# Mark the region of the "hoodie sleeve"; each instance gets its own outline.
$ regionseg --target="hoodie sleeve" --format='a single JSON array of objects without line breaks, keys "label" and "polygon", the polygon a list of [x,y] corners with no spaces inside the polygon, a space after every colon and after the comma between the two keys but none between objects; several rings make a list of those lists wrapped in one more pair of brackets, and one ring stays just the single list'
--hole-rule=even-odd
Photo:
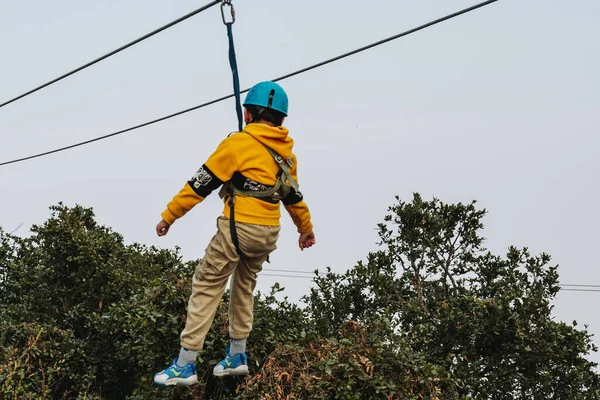
[{"label": "hoodie sleeve", "polygon": [[[307,233],[313,230],[313,226],[311,220],[311,214],[301,192],[293,190],[281,201],[289,214],[297,228],[299,233]],[[291,173],[294,179],[298,182],[297,171],[297,162],[296,157],[292,154],[293,167],[292,165]]]},{"label": "hoodie sleeve", "polygon": [[182,217],[195,206],[203,201],[210,194],[224,183],[230,180],[238,165],[235,155],[231,148],[231,140],[227,138],[221,142],[216,150],[208,159],[205,163],[173,198],[168,204],[166,210],[160,215],[167,223],[171,225],[178,219]]}]

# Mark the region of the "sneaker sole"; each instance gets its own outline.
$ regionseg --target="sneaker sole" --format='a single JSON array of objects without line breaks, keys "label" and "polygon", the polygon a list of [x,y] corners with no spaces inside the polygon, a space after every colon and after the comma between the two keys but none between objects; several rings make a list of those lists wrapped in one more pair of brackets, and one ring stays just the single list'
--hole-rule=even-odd
[{"label": "sneaker sole", "polygon": [[241,365],[236,368],[232,368],[224,369],[223,371],[219,372],[215,372],[213,371],[214,376],[219,376],[217,377],[226,376],[233,376],[248,375],[249,371],[247,365]]},{"label": "sneaker sole", "polygon": [[187,378],[172,378],[163,383],[155,382],[158,386],[166,387],[167,386],[173,386],[177,385],[180,386],[188,386],[193,385],[198,383],[197,376],[198,375],[194,375]]}]

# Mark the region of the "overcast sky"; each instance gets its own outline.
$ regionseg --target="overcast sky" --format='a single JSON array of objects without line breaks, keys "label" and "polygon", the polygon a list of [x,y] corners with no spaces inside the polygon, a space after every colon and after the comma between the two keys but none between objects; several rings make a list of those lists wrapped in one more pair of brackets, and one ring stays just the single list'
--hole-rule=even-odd
[{"label": "overcast sky", "polygon": [[[600,45],[600,2],[596,0],[504,0],[472,13],[339,62],[282,82],[290,97],[290,116],[285,122],[295,140],[301,189],[312,211],[318,245],[301,253],[297,248],[297,231],[284,211],[279,247],[267,268],[308,271],[317,268],[343,272],[376,248],[376,227],[397,195],[410,201],[413,191],[448,202],[476,201],[489,211],[483,232],[490,250],[503,255],[509,245],[526,246],[534,253],[547,252],[560,267],[561,283],[600,284],[600,263],[597,256],[600,216],[599,205]],[[63,153],[0,168],[0,225],[8,232],[23,224],[18,234],[27,235],[29,227],[50,217],[48,207],[59,202],[94,207],[98,221],[125,235],[126,241],[171,248],[180,246],[185,259],[199,259],[216,229],[215,220],[223,208],[216,193],[174,225],[166,237],[158,239],[154,229],[166,204],[237,124],[232,100],[125,135]],[[232,93],[227,55],[227,38],[218,7],[213,8],[131,49],[55,85],[0,110],[0,162],[99,136]],[[298,1],[234,1],[238,19],[234,27],[241,85],[247,87],[392,35],[474,4],[465,0]],[[0,103],[148,32],[206,3],[197,1],[107,0],[100,2],[30,0],[0,2]],[[596,311],[600,293],[561,292],[554,305],[556,319],[588,325],[600,345],[600,317]],[[309,291],[310,280],[262,276],[257,287],[265,291],[278,280],[293,301]],[[335,183],[328,180],[336,169]]]}]

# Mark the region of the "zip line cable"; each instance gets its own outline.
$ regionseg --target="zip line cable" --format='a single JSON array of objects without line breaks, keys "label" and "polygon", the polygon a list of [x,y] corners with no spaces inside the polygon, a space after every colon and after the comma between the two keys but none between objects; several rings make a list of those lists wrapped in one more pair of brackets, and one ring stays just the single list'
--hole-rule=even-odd
[{"label": "zip line cable", "polygon": [[[281,81],[348,57],[411,34],[470,12],[496,2],[500,0],[489,0],[454,13],[409,30],[335,57],[282,76],[271,81],[274,82]],[[29,156],[0,163],[0,166],[16,163],[60,152],[119,135],[144,127],[176,117],[223,101],[232,98],[236,94],[231,94],[213,100],[160,118],[92,139],[63,147]],[[247,88],[239,93],[246,93],[251,89]]]},{"label": "zip line cable", "polygon": [[0,108],[12,103],[66,78],[116,54],[145,40],[194,16],[220,3],[220,0],[215,0],[208,4],[185,15],[151,32],[98,58],[84,65],[73,70],[29,91],[18,96],[1,104],[0,103]]}]

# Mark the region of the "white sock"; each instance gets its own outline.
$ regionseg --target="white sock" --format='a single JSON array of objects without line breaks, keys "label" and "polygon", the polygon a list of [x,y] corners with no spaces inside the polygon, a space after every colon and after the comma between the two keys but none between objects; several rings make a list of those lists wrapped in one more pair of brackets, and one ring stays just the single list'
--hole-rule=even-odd
[{"label": "white sock", "polygon": [[189,364],[195,363],[198,353],[198,351],[194,351],[186,349],[183,347],[181,347],[179,356],[177,362],[178,367],[183,367]]},{"label": "white sock", "polygon": [[230,356],[233,356],[239,353],[245,353],[246,347],[246,339],[230,339]]}]

